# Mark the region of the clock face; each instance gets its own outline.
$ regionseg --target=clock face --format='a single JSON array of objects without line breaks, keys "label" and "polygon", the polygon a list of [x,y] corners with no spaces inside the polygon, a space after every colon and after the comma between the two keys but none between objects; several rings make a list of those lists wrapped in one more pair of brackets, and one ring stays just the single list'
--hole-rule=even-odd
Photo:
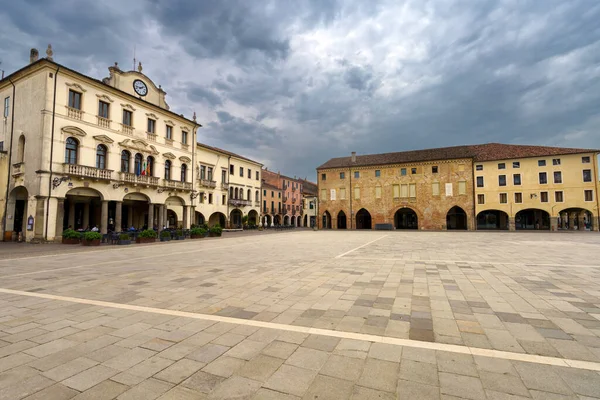
[{"label": "clock face", "polygon": [[146,84],[142,81],[138,79],[135,79],[133,83],[133,87],[136,93],[141,96],[145,96],[147,93],[147,88]]}]

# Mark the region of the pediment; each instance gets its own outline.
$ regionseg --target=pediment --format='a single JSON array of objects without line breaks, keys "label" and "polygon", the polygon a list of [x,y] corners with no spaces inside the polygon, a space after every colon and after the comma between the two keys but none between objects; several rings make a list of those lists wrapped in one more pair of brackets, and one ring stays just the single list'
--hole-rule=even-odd
[{"label": "pediment", "polygon": [[122,108],[128,110],[134,112],[132,111],[136,111],[136,110],[131,104],[125,103],[121,103]]},{"label": "pediment", "polygon": [[139,139],[126,139],[123,141],[118,143],[121,147],[130,149],[135,151],[157,155],[159,154],[158,150],[153,146],[148,144],[146,141]]},{"label": "pediment", "polygon": [[167,125],[174,126],[175,124],[174,122],[170,120],[166,120],[165,123]]},{"label": "pediment", "polygon": [[179,157],[179,159],[180,161],[188,163],[192,161],[191,160],[190,158],[185,156],[183,156]]},{"label": "pediment", "polygon": [[149,144],[145,141],[141,139],[134,139],[131,141],[133,145],[147,147],[148,145]]},{"label": "pediment", "polygon": [[114,140],[109,137],[110,136],[104,135],[95,135],[97,136],[93,136],[93,137],[95,140],[105,144],[110,144],[114,143]]},{"label": "pediment", "polygon": [[176,157],[173,153],[167,152],[168,153],[163,153],[163,157],[167,158],[172,160],[176,158]]},{"label": "pediment", "polygon": [[66,126],[61,129],[61,130],[64,134],[81,137],[85,137],[87,135],[85,131],[84,131],[80,128],[73,126]]},{"label": "pediment", "polygon": [[86,92],[87,90],[83,88],[80,84],[76,83],[66,83],[67,86],[74,89],[82,92]]},{"label": "pediment", "polygon": [[115,101],[112,99],[108,96],[104,94],[100,95],[101,94],[96,94],[96,95],[99,99],[104,101],[107,102],[113,103]]},{"label": "pediment", "polygon": [[154,115],[156,114],[150,113],[146,113],[146,115],[147,117],[152,119],[157,120],[159,119],[158,116]]}]

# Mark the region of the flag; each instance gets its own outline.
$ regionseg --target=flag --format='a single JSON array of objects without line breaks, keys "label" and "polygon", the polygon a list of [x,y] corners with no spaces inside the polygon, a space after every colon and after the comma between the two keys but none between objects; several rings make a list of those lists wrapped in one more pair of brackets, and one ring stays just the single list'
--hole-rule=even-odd
[{"label": "flag", "polygon": [[141,175],[146,175],[146,161],[144,161],[141,173]]},{"label": "flag", "polygon": [[151,175],[151,163],[152,162],[148,161],[146,167],[146,175]]}]

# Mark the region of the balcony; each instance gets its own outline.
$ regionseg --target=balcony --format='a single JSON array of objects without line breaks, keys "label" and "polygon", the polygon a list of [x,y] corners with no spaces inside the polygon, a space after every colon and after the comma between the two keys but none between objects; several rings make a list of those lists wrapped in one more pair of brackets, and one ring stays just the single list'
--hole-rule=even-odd
[{"label": "balcony", "polygon": [[283,199],[282,199],[284,203],[288,201],[289,199],[289,197],[285,196],[283,196]]},{"label": "balcony", "polygon": [[124,124],[121,124],[121,133],[125,134],[126,135],[133,136],[134,132],[134,128],[132,126]]},{"label": "balcony", "polygon": [[111,121],[107,118],[101,117],[102,116],[97,116],[97,125],[103,128],[105,128],[110,129],[110,125]]},{"label": "balcony", "polygon": [[13,164],[12,172],[12,176],[15,178],[24,174],[25,164],[26,163],[23,162],[19,163]]},{"label": "balcony", "polygon": [[80,120],[82,119],[83,112],[81,110],[67,106],[66,105],[67,111],[67,116],[70,118]]},{"label": "balcony", "polygon": [[173,180],[164,179],[163,181],[166,188],[181,190],[186,190],[191,191],[192,189],[192,183]]},{"label": "balcony", "polygon": [[209,180],[205,179],[199,179],[199,182],[200,186],[208,188],[216,188],[216,181]]},{"label": "balcony", "polygon": [[223,182],[221,184],[222,191],[223,190],[225,191],[229,189],[229,183]]},{"label": "balcony", "polygon": [[292,203],[296,203],[298,199],[295,197],[292,198]]},{"label": "balcony", "polygon": [[255,201],[254,204],[255,207],[260,207],[260,201]]},{"label": "balcony", "polygon": [[86,166],[74,164],[63,164],[63,173],[68,175],[81,177],[82,178],[90,178],[98,180],[112,180],[112,170],[101,169],[93,167]]},{"label": "balcony", "polygon": [[229,199],[227,204],[237,207],[251,206],[252,205],[252,201],[251,200],[235,199]]},{"label": "balcony", "polygon": [[159,179],[160,178],[146,175],[138,175],[131,173],[124,172],[120,172],[120,180],[129,183],[136,185],[158,186]]},{"label": "balcony", "polygon": [[156,142],[157,140],[157,135],[153,133],[149,132],[147,132],[147,140],[149,141]]},{"label": "balcony", "polygon": [[297,191],[297,188],[294,186],[292,186],[292,191]]},{"label": "balcony", "polygon": [[266,206],[263,210],[263,214],[269,214],[269,208],[267,207]]}]

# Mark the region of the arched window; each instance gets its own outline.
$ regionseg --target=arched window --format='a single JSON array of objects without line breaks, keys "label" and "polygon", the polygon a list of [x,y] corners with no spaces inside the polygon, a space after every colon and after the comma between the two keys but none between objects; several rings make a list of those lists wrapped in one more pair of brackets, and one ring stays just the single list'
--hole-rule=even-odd
[{"label": "arched window", "polygon": [[255,194],[255,201],[258,202],[259,202],[259,191],[256,191]]},{"label": "arched window", "polygon": [[134,171],[136,175],[141,175],[142,171],[143,161],[143,156],[139,153],[138,152],[135,156],[135,160]]},{"label": "arched window", "polygon": [[169,180],[171,179],[171,162],[170,160],[166,160],[165,163],[165,170],[164,179]]},{"label": "arched window", "polygon": [[186,164],[182,164],[181,167],[181,174],[180,178],[181,182],[186,182],[187,180],[187,166]]},{"label": "arched window", "polygon": [[78,155],[78,146],[79,144],[77,140],[71,137],[70,137],[66,140],[65,157],[65,163],[68,164],[75,164],[77,163]]},{"label": "arched window", "polygon": [[249,188],[247,191],[247,199],[245,200],[251,201],[251,191]]},{"label": "arched window", "polygon": [[230,199],[234,199],[234,188],[232,187],[230,187],[229,192],[230,192],[229,195]]},{"label": "arched window", "polygon": [[154,159],[152,156],[148,156],[147,158],[146,171],[146,175],[150,176],[154,176]]},{"label": "arched window", "polygon": [[237,199],[238,199],[238,188],[235,188],[234,193],[235,194],[234,198]]},{"label": "arched window", "polygon": [[101,169],[106,169],[106,165],[107,147],[101,144],[97,146],[96,157],[96,168]]},{"label": "arched window", "polygon": [[130,159],[131,155],[129,151],[125,150],[123,150],[121,154],[121,172],[129,173],[130,169]]},{"label": "arched window", "polygon": [[24,160],[25,140],[25,136],[23,135],[21,135],[18,142],[17,161],[18,163],[22,163]]}]

